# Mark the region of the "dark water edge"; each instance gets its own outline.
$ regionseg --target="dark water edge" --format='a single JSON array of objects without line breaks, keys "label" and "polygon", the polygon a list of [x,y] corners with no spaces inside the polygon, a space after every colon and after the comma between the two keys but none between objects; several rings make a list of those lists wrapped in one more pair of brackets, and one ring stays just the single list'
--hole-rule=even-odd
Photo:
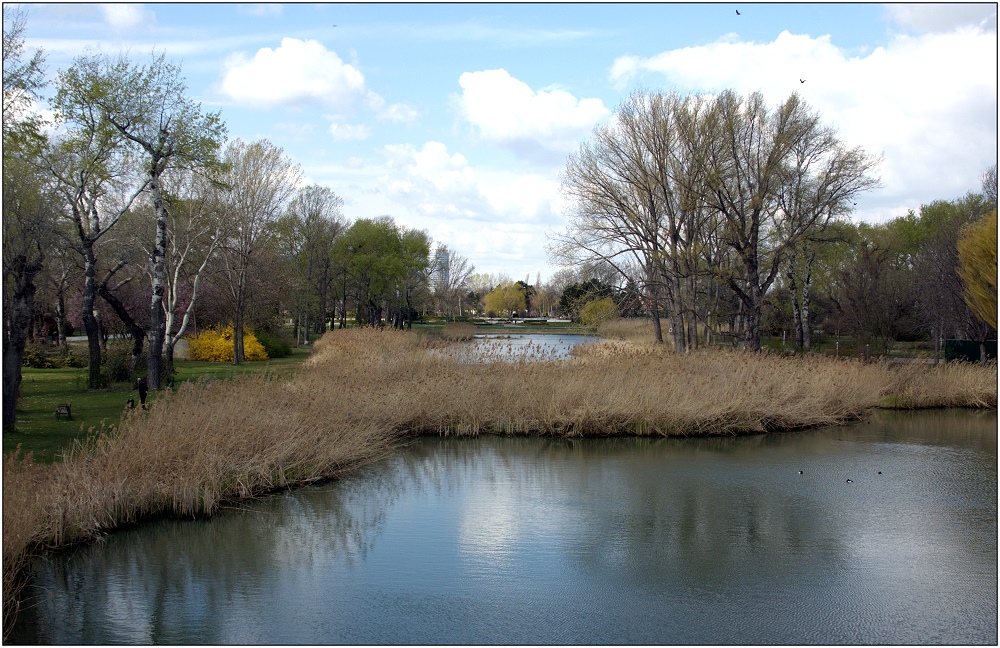
[{"label": "dark water edge", "polygon": [[36,563],[34,605],[10,638],[13,643],[358,644],[592,644],[822,644],[997,645],[997,412],[939,410],[922,413],[878,411],[860,425],[790,433],[727,438],[570,440],[511,437],[420,439],[393,457],[347,480],[262,499],[250,506],[199,522],[167,520],[114,534],[102,543],[51,556]]}]

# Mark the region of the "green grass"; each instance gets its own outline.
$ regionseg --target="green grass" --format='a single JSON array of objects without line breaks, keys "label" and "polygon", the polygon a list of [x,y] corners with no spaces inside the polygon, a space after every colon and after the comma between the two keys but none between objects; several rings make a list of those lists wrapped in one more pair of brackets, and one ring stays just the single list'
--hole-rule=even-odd
[{"label": "green grass", "polygon": [[[50,463],[58,459],[63,451],[77,439],[82,440],[105,425],[116,425],[130,397],[138,401],[138,392],[129,384],[117,384],[109,389],[87,391],[87,369],[66,368],[62,369],[39,369],[23,368],[22,374],[21,398],[18,403],[16,427],[12,430],[3,432],[3,452],[5,456],[20,446],[22,455],[31,452],[36,463]],[[293,348],[292,356],[259,362],[250,362],[240,365],[195,361],[175,361],[176,383],[204,378],[221,380],[252,373],[291,374],[310,356],[311,348]],[[56,405],[71,403],[72,420],[62,416],[57,420],[55,415]],[[157,392],[150,392],[146,401],[151,402],[157,398]]]}]

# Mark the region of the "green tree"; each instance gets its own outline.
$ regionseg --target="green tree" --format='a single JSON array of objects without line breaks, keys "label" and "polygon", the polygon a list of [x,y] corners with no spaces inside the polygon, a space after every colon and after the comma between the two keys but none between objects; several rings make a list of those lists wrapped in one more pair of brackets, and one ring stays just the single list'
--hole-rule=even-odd
[{"label": "green tree", "polygon": [[976,316],[996,330],[997,326],[997,229],[998,225],[997,210],[995,206],[989,214],[973,223],[963,226],[957,247],[960,264],[958,271],[963,283],[963,294],[970,308]]},{"label": "green tree", "polygon": [[26,61],[24,57],[24,30],[26,26],[26,13],[20,8],[15,9],[5,4],[2,9],[3,21],[3,78],[2,121],[4,148],[22,145],[29,140],[38,140],[41,136],[39,128],[41,119],[29,110],[33,101],[39,98],[39,91],[45,86],[44,71],[44,52],[39,48]]},{"label": "green tree", "polygon": [[506,282],[499,285],[487,294],[484,299],[486,311],[500,314],[504,314],[513,317],[516,312],[526,309],[526,299],[524,291],[521,285],[513,282]]},{"label": "green tree", "polygon": [[200,104],[188,98],[179,67],[167,62],[163,54],[153,56],[148,64],[135,63],[124,55],[113,57],[103,54],[78,57],[71,68],[61,76],[61,91],[67,99],[95,112],[99,119],[106,120],[130,145],[135,146],[146,177],[146,185],[155,213],[155,237],[149,260],[151,282],[150,339],[148,350],[148,382],[151,389],[159,389],[164,341],[167,335],[164,297],[167,286],[166,260],[168,241],[169,216],[162,179],[165,172],[172,168],[215,168],[219,167],[218,152],[226,131],[219,112],[203,114]]},{"label": "green tree", "polygon": [[837,272],[834,298],[845,328],[861,341],[879,344],[884,355],[892,341],[919,335],[920,323],[917,305],[917,291],[913,280],[911,261],[914,251],[912,219],[900,218],[878,226],[862,224],[858,227],[859,235]]},{"label": "green tree", "polygon": [[84,283],[81,308],[83,324],[88,338],[88,383],[91,388],[100,387],[101,343],[96,300],[101,284],[98,280],[98,244],[131,208],[134,202],[147,186],[148,180],[135,174],[136,161],[123,137],[94,103],[93,98],[78,74],[79,69],[71,69],[59,73],[56,94],[50,101],[60,128],[58,137],[46,145],[41,155],[41,165],[53,181],[53,190],[61,202],[61,212],[68,220],[74,235],[74,247],[84,261]]},{"label": "green tree", "polygon": [[560,312],[574,319],[578,319],[583,306],[592,301],[612,296],[612,288],[595,277],[582,282],[575,282],[567,286],[563,291],[559,301]]},{"label": "green tree", "polygon": [[407,230],[397,225],[391,217],[383,216],[376,219],[360,219],[354,222],[338,242],[339,255],[343,255],[349,277],[348,282],[356,302],[356,321],[363,326],[381,327],[388,322],[397,328],[410,327],[417,295],[429,298],[428,276],[430,241],[428,234],[421,230]]},{"label": "green tree", "polygon": [[37,152],[44,139],[38,129],[38,121],[28,110],[44,84],[42,51],[37,50],[28,61],[23,59],[25,13],[3,6],[3,112],[2,116],[3,166],[2,222],[3,270],[3,429],[13,426],[16,420],[16,403],[22,377],[21,370],[26,342],[31,326],[36,290],[35,279],[42,271],[47,249],[54,233],[54,218],[59,208],[50,198],[46,179],[38,170]]},{"label": "green tree", "polygon": [[917,288],[919,316],[924,326],[931,334],[937,352],[942,337],[958,337],[970,339],[985,339],[988,332],[963,299],[963,284],[959,272],[958,244],[963,226],[974,222],[990,210],[984,195],[970,192],[962,198],[950,201],[938,200],[920,207],[919,217],[907,216],[907,227],[912,245],[911,264],[914,284]]},{"label": "green tree", "polygon": [[311,330],[322,334],[326,329],[326,318],[332,304],[336,269],[333,253],[335,240],[346,230],[346,219],[342,213],[343,199],[329,188],[311,185],[300,189],[285,213],[276,224],[279,247],[290,263],[293,275],[297,280],[291,295],[294,310],[296,335],[304,342]]},{"label": "green tree", "polygon": [[430,251],[430,236],[425,230],[407,229],[399,227],[402,252],[401,260],[402,264],[401,280],[395,291],[395,302],[393,310],[393,327],[400,329],[411,329],[413,319],[418,303],[430,303],[432,296],[429,283]]}]

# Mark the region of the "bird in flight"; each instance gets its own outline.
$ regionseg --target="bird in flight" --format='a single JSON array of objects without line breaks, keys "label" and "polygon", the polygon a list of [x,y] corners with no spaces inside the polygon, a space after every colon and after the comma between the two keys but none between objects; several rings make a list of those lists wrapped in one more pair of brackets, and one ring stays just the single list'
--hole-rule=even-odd
[{"label": "bird in flight", "polygon": [[741,15],[738,9],[736,11],[736,15]]},{"label": "bird in flight", "polygon": [[805,83],[805,80],[804,79],[800,79],[800,83]]}]

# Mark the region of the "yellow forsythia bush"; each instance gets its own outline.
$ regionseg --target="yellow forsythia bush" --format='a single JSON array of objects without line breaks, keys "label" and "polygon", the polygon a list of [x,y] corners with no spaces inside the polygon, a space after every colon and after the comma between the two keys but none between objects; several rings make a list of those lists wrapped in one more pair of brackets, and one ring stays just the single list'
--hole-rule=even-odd
[{"label": "yellow forsythia bush", "polygon": [[[188,337],[189,343],[189,352],[192,360],[216,362],[232,362],[234,353],[233,344],[234,327],[231,323],[224,328],[208,327],[197,335]],[[268,356],[265,349],[253,333],[244,328],[243,343],[245,360],[250,361],[267,360]]]}]

